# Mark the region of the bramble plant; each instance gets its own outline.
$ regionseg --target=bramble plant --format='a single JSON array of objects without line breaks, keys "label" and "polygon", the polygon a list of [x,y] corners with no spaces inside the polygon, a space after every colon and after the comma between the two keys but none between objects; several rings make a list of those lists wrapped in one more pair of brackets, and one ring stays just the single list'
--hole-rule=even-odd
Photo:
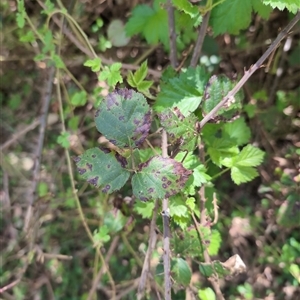
[{"label": "bramble plant", "polygon": [[[154,280],[158,292],[168,300],[181,288],[190,286],[194,268],[209,281],[213,289],[196,284],[194,294],[200,299],[224,299],[220,285],[220,278],[230,279],[246,270],[246,266],[239,255],[225,256],[220,251],[223,238],[220,231],[218,202],[220,202],[218,180],[227,172],[235,185],[247,184],[259,175],[257,169],[264,162],[265,152],[251,142],[251,133],[246,117],[253,117],[256,108],[244,102],[242,87],[252,74],[259,69],[300,18],[300,11],[272,43],[269,48],[255,64],[244,67],[244,74],[238,74],[238,79],[233,80],[223,74],[216,75],[204,63],[200,64],[200,53],[207,27],[211,26],[213,37],[224,33],[236,35],[250,26],[252,13],[257,13],[262,19],[268,19],[273,9],[286,9],[294,15],[300,8],[300,1],[254,0],[209,0],[204,3],[194,4],[187,0],[154,0],[153,5],[139,4],[134,7],[125,25],[119,20],[114,20],[110,25],[105,36],[103,19],[98,16],[90,30],[99,36],[94,46],[75,19],[59,0],[54,4],[49,0],[40,3],[45,22],[37,27],[26,12],[24,0],[18,0],[16,18],[20,40],[24,43],[38,45],[34,61],[38,63],[43,62],[51,71],[50,87],[55,76],[57,80],[57,97],[62,131],[55,142],[65,149],[71,185],[61,197],[66,197],[64,205],[68,208],[77,208],[82,222],[96,254],[93,283],[87,299],[93,299],[100,278],[104,270],[112,290],[108,294],[111,299],[117,299],[114,280],[101,250],[115,233],[119,234],[129,253],[133,254],[136,263],[142,270],[137,286],[137,298],[151,297],[147,290],[147,280]],[[103,140],[99,146],[92,139],[85,150],[79,145],[73,157],[80,178],[97,188],[102,202],[95,198],[90,199],[92,208],[100,210],[101,221],[96,229],[90,230],[79,200],[80,192],[76,191],[70,158],[71,137],[77,136],[80,120],[75,110],[88,104],[93,107],[95,125]],[[95,52],[95,46],[101,53],[113,47],[126,46],[134,35],[139,35],[151,48],[161,44],[170,57],[171,66],[166,67],[155,80],[149,76],[151,71],[145,56],[133,68],[130,64],[126,78],[122,72],[124,64],[106,59]],[[88,92],[69,70],[61,55],[63,34],[67,35],[72,42],[89,57],[83,63],[102,84]],[[148,243],[145,250],[145,258],[143,263],[127,239],[135,224],[151,218]],[[290,237],[283,250],[283,258],[274,255],[276,261],[285,263],[284,270],[286,276],[292,274],[295,285],[299,281],[299,268],[289,256],[296,257],[299,241]],[[293,188],[277,213],[277,223],[284,227],[298,226],[292,217],[297,203],[297,190]],[[24,227],[26,231],[31,226],[35,199],[30,201]],[[253,296],[252,286],[246,283],[237,287],[241,294]],[[111,195],[118,213],[107,212],[105,206],[108,201],[106,195]],[[150,261],[154,254],[164,259],[155,264],[156,272],[150,271]],[[154,250],[160,229],[163,235],[160,252]],[[63,80],[64,74],[75,84],[68,91]],[[180,55],[194,42],[196,43],[192,55]],[[47,196],[47,187],[39,184],[39,195]],[[290,182],[280,172],[282,176],[279,188]],[[53,22],[61,29],[57,33],[48,25]],[[100,95],[104,85],[108,92],[106,96]],[[47,108],[43,112],[44,120],[40,123],[46,124]],[[10,105],[16,107],[20,100],[16,98]],[[68,104],[62,104],[62,90]],[[31,253],[24,269],[24,274],[31,260]],[[51,89],[45,92],[50,102]],[[272,253],[273,249],[266,247],[266,253]],[[76,185],[81,186],[83,181],[78,181]],[[220,259],[211,259],[218,254]],[[97,265],[100,260],[103,270]],[[121,203],[116,204],[118,196]],[[33,184],[32,195],[36,188]]]}]

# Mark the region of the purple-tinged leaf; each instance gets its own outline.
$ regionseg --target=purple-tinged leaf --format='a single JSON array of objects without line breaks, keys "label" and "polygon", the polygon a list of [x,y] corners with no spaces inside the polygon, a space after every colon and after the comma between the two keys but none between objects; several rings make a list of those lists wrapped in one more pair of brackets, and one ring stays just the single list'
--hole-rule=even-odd
[{"label": "purple-tinged leaf", "polygon": [[124,186],[130,175],[130,172],[124,168],[127,164],[126,158],[123,157],[119,154],[109,149],[105,148],[91,148],[78,157],[73,158],[77,166],[77,169],[79,173],[86,181],[95,186],[101,188],[101,191],[105,193],[111,193],[119,189]]},{"label": "purple-tinged leaf", "polygon": [[197,123],[198,119],[192,112],[189,116],[185,117],[177,107],[173,108],[164,110],[159,116],[161,123],[162,127],[166,130],[169,135],[169,142],[174,146],[178,145],[179,149],[184,150],[193,151],[196,147],[197,140],[199,135],[197,128]]},{"label": "purple-tinged leaf", "polygon": [[115,91],[107,95],[105,99],[101,103],[95,114],[95,120],[97,129],[101,133],[113,144],[121,148],[137,148],[143,143],[148,134],[151,124],[151,110],[144,96],[130,89],[123,88]]},{"label": "purple-tinged leaf", "polygon": [[159,199],[168,198],[173,195],[177,194],[184,186],[189,177],[192,173],[192,171],[185,169],[182,164],[170,158],[164,158],[160,156],[155,156],[144,163],[139,165],[138,172],[133,176],[132,181],[133,194],[142,201],[146,201],[152,199]]}]

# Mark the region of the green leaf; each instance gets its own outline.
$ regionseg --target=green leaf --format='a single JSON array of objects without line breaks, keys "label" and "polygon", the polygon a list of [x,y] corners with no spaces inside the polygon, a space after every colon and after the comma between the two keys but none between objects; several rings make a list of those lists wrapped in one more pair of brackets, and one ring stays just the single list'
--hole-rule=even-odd
[{"label": "green leaf", "polygon": [[137,85],[137,89],[142,92],[144,91],[148,91],[151,86],[153,85],[153,81],[144,81],[142,82]]},{"label": "green leaf", "polygon": [[148,134],[151,124],[151,111],[144,96],[130,89],[120,89],[107,95],[100,105],[95,114],[95,120],[97,129],[101,133],[111,142],[115,145],[122,148],[126,147],[135,148],[140,146],[144,141]]},{"label": "green leaf", "polygon": [[267,19],[269,18],[270,14],[272,11],[272,7],[264,4],[264,1],[258,0],[252,0],[252,2],[253,10],[259,14],[262,18]]},{"label": "green leaf", "polygon": [[120,69],[122,66],[122,64],[120,63],[115,63],[108,67],[106,66],[102,72],[100,72],[99,79],[101,81],[107,80],[108,85],[112,87],[114,87],[118,82],[121,83],[123,82],[123,79],[121,75]]},{"label": "green leaf", "polygon": [[249,144],[245,147],[242,150],[238,156],[234,157],[233,161],[233,165],[236,166],[254,167],[259,165],[263,162],[264,152],[258,148],[255,147]]},{"label": "green leaf", "polygon": [[96,58],[87,60],[84,64],[84,66],[90,67],[93,72],[99,72],[101,68],[101,63],[102,63],[100,58],[98,57]]},{"label": "green leaf", "polygon": [[207,172],[205,167],[203,164],[199,164],[198,166],[193,169],[193,175],[194,179],[193,184],[194,186],[199,187],[203,184],[204,184],[210,181],[211,179],[211,177],[205,172]]},{"label": "green leaf", "polygon": [[242,4],[239,0],[226,0],[213,8],[211,13],[210,22],[215,36],[223,33],[238,34],[241,29],[246,29],[249,25],[251,20],[252,6],[252,0],[243,0]]},{"label": "green leaf", "polygon": [[127,163],[126,159],[119,154],[106,148],[91,148],[79,156],[74,158],[79,174],[91,184],[102,189],[101,191],[104,193],[111,193],[119,189],[124,186],[130,175],[129,171],[125,169]]},{"label": "green leaf", "polygon": [[178,77],[169,78],[161,84],[161,90],[154,105],[154,109],[158,112],[162,112],[164,109],[174,107],[178,107],[178,108],[184,116],[189,116],[188,115],[196,110],[201,102],[204,94],[204,90],[206,83],[208,79],[208,75],[204,68],[198,66],[195,68],[190,68],[182,70]]},{"label": "green leaf", "polygon": [[84,91],[79,91],[81,92],[77,92],[71,97],[71,101],[72,105],[76,106],[76,107],[85,105],[87,101],[87,93]]},{"label": "green leaf", "polygon": [[50,53],[55,51],[55,47],[53,39],[53,36],[51,30],[47,30],[44,35],[44,39],[43,41],[44,45],[42,49],[42,53],[45,54]]},{"label": "green leaf", "polygon": [[138,85],[144,80],[147,75],[148,70],[147,61],[144,61],[141,65],[139,69],[135,72],[134,77],[136,84]]},{"label": "green leaf", "polygon": [[125,29],[128,36],[132,36],[136,34],[141,34],[146,40],[148,44],[156,44],[160,42],[163,44],[166,49],[169,49],[168,21],[167,16],[167,10],[163,9],[162,4],[166,1],[159,0],[155,0],[152,8],[147,5],[138,5],[132,10],[132,14],[129,20],[125,26]]},{"label": "green leaf", "polygon": [[99,39],[98,44],[97,46],[100,51],[104,52],[108,49],[112,48],[112,45],[110,41],[105,38],[105,36],[101,35],[100,35]]},{"label": "green leaf", "polygon": [[69,128],[75,131],[78,129],[78,126],[80,119],[78,115],[71,117],[68,121],[68,128]]},{"label": "green leaf", "polygon": [[[272,7],[271,2],[283,2],[280,0],[244,0],[242,3],[238,0],[226,0],[214,7],[211,14],[210,23],[213,27],[214,35],[218,35],[223,33],[238,34],[240,30],[245,29],[250,25],[252,12],[253,10],[259,14],[262,17],[266,19],[269,17],[271,11],[270,7],[265,5],[270,4]],[[283,1],[287,1],[294,2],[293,0],[283,0]]]},{"label": "green leaf", "polygon": [[93,239],[95,244],[100,244],[108,242],[110,240],[109,231],[109,230],[106,225],[101,225],[98,230],[96,229],[93,233]]},{"label": "green leaf", "polygon": [[231,177],[235,184],[239,185],[239,184],[248,182],[252,180],[259,175],[258,174],[258,173],[254,168],[250,167],[244,167],[240,166],[238,167],[232,167],[231,170]]},{"label": "green leaf", "polygon": [[[213,75],[210,79],[206,87],[205,92],[205,97],[202,103],[202,112],[203,116],[207,115],[214,107],[218,105],[221,101],[228,93],[234,87],[234,83],[229,80],[225,75],[218,75],[220,76]],[[214,119],[229,119],[236,115],[242,107],[241,103],[242,99],[242,92],[238,92],[233,99],[229,99],[222,108],[217,111],[213,118]]]},{"label": "green leaf", "polygon": [[200,289],[198,292],[198,296],[200,299],[201,300],[216,300],[216,296],[214,292],[211,288],[203,288],[205,289]]},{"label": "green leaf", "polygon": [[24,13],[19,13],[19,11],[16,15],[16,20],[18,28],[22,28],[21,29],[25,26],[25,18]]},{"label": "green leaf", "polygon": [[170,216],[172,217],[176,216],[181,217],[187,217],[188,215],[188,210],[186,205],[181,196],[177,195],[170,197],[169,207],[170,209]]},{"label": "green leaf", "polygon": [[29,30],[27,30],[25,34],[22,34],[21,38],[20,36],[20,41],[23,42],[34,42],[36,40],[33,31]]},{"label": "green leaf", "polygon": [[263,0],[262,2],[266,5],[270,5],[273,9],[278,8],[276,9],[282,10],[286,9],[295,14],[298,12],[296,11],[300,9],[300,0]]},{"label": "green leaf", "polygon": [[210,232],[211,234],[210,228],[201,226],[198,227],[199,232],[200,231],[203,238],[202,243],[205,243],[201,246],[197,231],[194,226],[190,226],[185,230],[180,232],[180,231],[175,232],[172,239],[172,243],[174,246],[174,253],[179,254],[183,256],[198,257],[202,257],[203,253],[201,252],[210,244]]},{"label": "green leaf", "polygon": [[52,58],[55,64],[56,68],[63,69],[65,68],[65,65],[63,61],[60,56],[59,56],[55,54],[51,56],[53,57]]},{"label": "green leaf", "polygon": [[191,271],[189,266],[185,260],[179,257],[171,260],[171,268],[172,276],[176,283],[180,284],[181,285],[188,286],[190,282],[191,278]]},{"label": "green leaf", "polygon": [[246,124],[244,118],[238,118],[238,119],[230,123],[226,123],[223,128],[223,130],[230,138],[235,140],[237,145],[241,145],[245,144],[249,142],[251,136],[251,132],[249,128]]},{"label": "green leaf", "polygon": [[46,0],[45,3],[45,9],[41,12],[47,15],[51,14],[55,9],[55,5],[50,1],[52,0]]},{"label": "green leaf", "polygon": [[155,156],[144,163],[140,164],[137,172],[133,175],[132,179],[132,183],[133,193],[137,198],[143,201],[146,201],[150,199],[159,199],[168,198],[173,195],[177,194],[184,186],[188,178],[192,171],[185,169],[182,164],[170,158],[164,158],[160,156]]},{"label": "green leaf", "polygon": [[192,151],[195,149],[199,134],[196,128],[196,124],[198,120],[196,116],[192,114],[185,118],[177,107],[176,107],[172,109],[167,109],[160,113],[159,116],[162,127],[166,130],[169,135],[169,142],[173,145],[182,150]]},{"label": "green leaf", "polygon": [[281,226],[288,228],[299,226],[300,214],[300,209],[299,211],[300,204],[299,195],[295,193],[291,193],[287,198],[281,205],[277,213],[277,217],[276,219],[278,224]]},{"label": "green leaf", "polygon": [[199,15],[200,13],[197,6],[196,5],[192,5],[188,0],[172,0],[173,3],[175,7],[179,10],[180,10],[189,15],[193,18]]},{"label": "green leaf", "polygon": [[114,19],[109,25],[107,30],[107,34],[108,38],[111,42],[113,46],[120,47],[126,46],[129,42],[130,40],[131,39],[126,36],[124,25],[122,21],[118,19]]},{"label": "green leaf", "polygon": [[63,132],[59,137],[58,135],[57,142],[57,143],[61,145],[62,147],[67,149],[70,148],[70,143],[69,139],[70,135],[68,132]]},{"label": "green leaf", "polygon": [[149,89],[153,84],[153,81],[144,81],[144,80],[147,75],[148,69],[147,65],[147,61],[146,60],[134,74],[131,72],[128,73],[127,80],[130,86],[137,88],[138,90],[139,91],[143,93],[150,98],[152,98],[150,94]]},{"label": "green leaf", "polygon": [[219,251],[221,245],[222,239],[222,238],[219,231],[215,230],[212,230],[211,235],[210,243],[208,249],[209,255],[212,256],[217,255]]},{"label": "green leaf", "polygon": [[154,207],[154,202],[152,201],[143,202],[141,201],[136,201],[134,205],[134,211],[135,211],[139,214],[144,218],[151,218],[152,216],[153,211]]},{"label": "green leaf", "polygon": [[256,105],[250,104],[245,104],[243,108],[244,110],[247,114],[248,118],[250,118],[250,119],[254,117],[256,112],[256,107],[257,109]]},{"label": "green leaf", "polygon": [[217,274],[220,278],[224,278],[225,276],[230,274],[230,272],[224,267],[220,261],[213,261],[210,263],[200,263],[199,266],[200,273],[206,277],[210,277],[214,274]]},{"label": "green leaf", "polygon": [[116,211],[106,213],[104,217],[104,226],[108,226],[107,227],[110,233],[116,233],[120,231],[125,225],[127,221],[127,217],[125,217],[121,211],[122,210],[118,210],[115,212]]}]

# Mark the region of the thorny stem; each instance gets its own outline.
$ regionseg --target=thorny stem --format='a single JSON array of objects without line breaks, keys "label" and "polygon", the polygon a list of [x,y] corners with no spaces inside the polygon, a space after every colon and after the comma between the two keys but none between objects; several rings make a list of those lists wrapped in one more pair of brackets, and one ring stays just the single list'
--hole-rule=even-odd
[{"label": "thorny stem", "polygon": [[249,70],[245,72],[244,76],[241,79],[233,89],[222,99],[220,103],[213,108],[202,120],[200,123],[200,128],[202,128],[228,100],[234,97],[234,96],[242,87],[252,75],[253,73],[261,67],[263,63],[269,56],[278,46],[279,44],[296,24],[300,19],[300,10],[296,15],[290,22],[280,33],[267,50],[255,64],[251,66]]}]

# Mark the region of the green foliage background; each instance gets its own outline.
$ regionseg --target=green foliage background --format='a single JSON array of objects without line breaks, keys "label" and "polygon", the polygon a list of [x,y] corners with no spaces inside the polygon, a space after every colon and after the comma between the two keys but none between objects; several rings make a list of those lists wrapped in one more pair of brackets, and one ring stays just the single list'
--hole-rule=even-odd
[{"label": "green foliage background", "polygon": [[[182,192],[169,198],[172,234],[172,277],[174,281],[172,299],[184,299],[190,289],[198,299],[215,299],[216,295],[206,277],[208,273],[216,272],[225,278],[222,290],[226,299],[285,299],[289,293],[296,299],[300,294],[300,286],[299,133],[299,51],[299,23],[290,35],[291,47],[286,51],[286,40],[275,52],[267,74],[261,69],[248,81],[234,108],[242,116],[228,123],[228,111],[225,119],[206,124],[199,135],[193,124],[202,118],[220,99],[219,90],[230,90],[235,83],[226,78],[240,77],[268,47],[269,39],[273,39],[300,7],[300,1],[273,1],[246,0],[207,1],[196,4],[183,0],[174,0],[178,56],[183,65],[179,73],[169,67],[168,55],[170,50],[166,1],[137,1],[135,6],[129,1],[118,2],[98,1],[1,1],[1,78],[0,82],[1,170],[1,250],[0,291],[4,299],[111,299],[113,288],[119,299],[136,299],[136,289],[148,244],[150,222],[154,208],[154,202],[133,201],[128,171],[118,169],[124,180],[122,190],[117,183],[112,194],[108,195],[86,183],[77,173],[75,163],[70,160],[99,145],[113,147],[112,164],[118,151],[95,129],[94,112],[114,88],[132,87],[145,96],[155,116],[150,128],[151,134],[157,131],[162,115],[168,119],[160,124],[171,131],[170,141],[179,145],[180,152],[174,159],[193,173]],[[24,231],[27,207],[33,196],[31,187],[38,135],[39,118],[44,98],[48,71],[53,65],[56,70],[43,147],[37,194],[28,231]],[[218,222],[213,226],[199,226],[200,234],[209,242],[208,251],[214,262],[205,266],[191,217],[199,218],[198,189],[205,184],[206,209],[211,222],[214,218],[214,192],[218,200]],[[156,299],[163,286],[161,219],[160,214],[157,221],[158,239],[151,262],[157,285],[148,291],[145,298]],[[188,68],[189,46],[194,43],[204,14],[211,10],[210,28],[204,41],[203,52],[197,68]],[[229,277],[221,263],[238,253],[248,268],[245,273]],[[153,156],[153,150],[144,146],[133,151],[125,150],[121,155],[134,164],[145,162]],[[199,152],[191,152],[200,140],[205,144],[205,161],[199,161]],[[207,83],[213,74],[220,75],[221,80],[210,86],[208,102],[202,102],[208,92]],[[159,135],[149,138],[157,156],[161,155]],[[173,113],[174,106],[178,108],[185,119]],[[108,160],[98,167],[102,173],[108,165]],[[180,145],[179,136],[183,136],[184,144]],[[188,127],[192,135],[183,134]],[[109,266],[109,272],[104,272],[105,266]]]}]

